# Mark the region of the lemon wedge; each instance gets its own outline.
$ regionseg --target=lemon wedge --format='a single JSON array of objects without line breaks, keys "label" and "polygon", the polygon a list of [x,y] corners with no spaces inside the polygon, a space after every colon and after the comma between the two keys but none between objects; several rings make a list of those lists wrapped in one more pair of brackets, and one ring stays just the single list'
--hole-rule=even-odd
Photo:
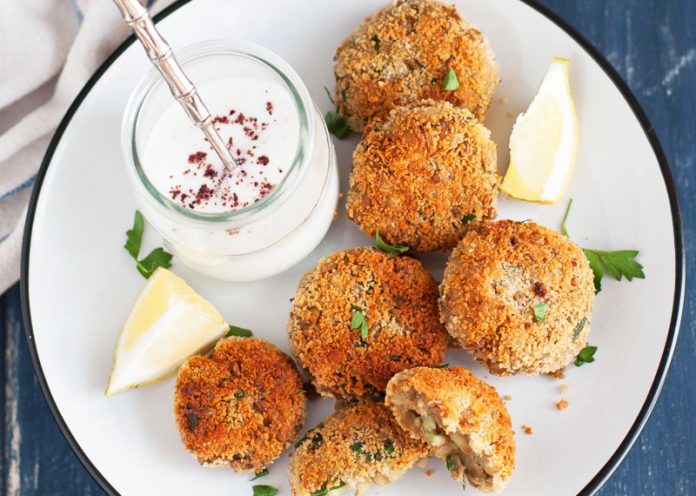
[{"label": "lemon wedge", "polygon": [[113,367],[106,393],[108,397],[124,390],[153,383],[172,375],[188,357],[209,347],[226,333],[228,326],[214,307],[191,289],[185,281],[164,268],[158,268],[149,279],[137,298],[126,320],[118,340]]},{"label": "lemon wedge", "polygon": [[578,122],[570,86],[569,74],[570,62],[563,58],[554,58],[527,112],[519,115],[514,125],[510,139],[510,165],[501,185],[501,191],[515,198],[540,203],[556,203],[566,191],[574,170],[578,143]]}]

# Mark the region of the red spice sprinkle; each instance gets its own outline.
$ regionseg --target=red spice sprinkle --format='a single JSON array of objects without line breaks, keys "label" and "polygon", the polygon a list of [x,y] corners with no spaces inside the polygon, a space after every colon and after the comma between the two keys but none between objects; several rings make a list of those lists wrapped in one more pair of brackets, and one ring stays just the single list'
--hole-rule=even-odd
[{"label": "red spice sprinkle", "polygon": [[196,194],[196,202],[198,205],[202,201],[206,201],[210,199],[214,193],[214,190],[210,188],[207,184],[202,184]]},{"label": "red spice sprinkle", "polygon": [[217,177],[218,173],[209,163],[204,173],[204,177],[210,178],[214,178]]},{"label": "red spice sprinkle", "polygon": [[[172,185],[169,193],[172,199],[178,201],[183,206],[193,209],[198,205],[222,206],[232,208],[244,208],[259,201],[271,193],[275,185],[262,177],[266,174],[263,170],[259,171],[260,178],[255,177],[243,168],[239,168],[238,177],[225,185],[227,174],[222,174],[207,161],[207,152],[198,151],[188,156],[188,162],[196,166],[185,170],[183,174],[188,174],[214,181],[206,181],[189,189],[186,193],[182,193],[180,185]],[[260,137],[260,133],[266,130],[269,126],[269,122],[261,122],[257,117],[245,115],[234,109],[230,109],[228,115],[219,115],[214,117],[213,123],[222,125],[215,128],[219,130],[224,125],[232,125],[239,124],[246,137],[251,141],[257,141]],[[237,163],[241,165],[250,160],[256,160],[257,164],[264,166],[270,164],[270,159],[267,155],[255,156],[256,145],[249,143],[248,147],[234,148],[234,139],[230,136],[227,140],[227,147],[232,153],[236,153]],[[257,193],[247,201],[242,202],[238,196],[231,189],[233,181],[237,186],[245,185],[257,188]],[[273,115],[274,107],[272,101],[267,101],[266,110],[269,115]],[[283,168],[276,168],[279,173],[283,172]]]},{"label": "red spice sprinkle", "polygon": [[188,156],[188,162],[192,164],[203,160],[207,157],[207,153],[200,151],[199,151],[192,154]]}]

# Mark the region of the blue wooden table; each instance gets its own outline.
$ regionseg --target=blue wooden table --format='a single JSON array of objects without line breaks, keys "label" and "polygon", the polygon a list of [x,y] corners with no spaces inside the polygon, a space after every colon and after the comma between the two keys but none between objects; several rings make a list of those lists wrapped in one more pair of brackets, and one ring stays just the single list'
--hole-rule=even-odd
[{"label": "blue wooden table", "polygon": [[[662,142],[676,180],[683,213],[687,252],[687,281],[696,274],[696,254],[689,249],[696,239],[696,132],[696,0],[539,0],[557,13],[591,41],[622,75],[646,111]],[[0,374],[5,385],[0,391],[0,414],[3,420],[2,443],[2,494],[10,496],[23,495],[95,495],[103,493],[76,459],[58,429],[42,396],[31,365],[21,319],[19,291],[16,286],[0,298],[0,337],[4,344],[4,354],[0,355]],[[670,495],[677,496],[696,495],[696,429],[693,421],[696,408],[696,303],[687,289],[681,333],[667,382],[655,409],[642,434],[622,465],[600,492],[602,496],[625,495]]]}]

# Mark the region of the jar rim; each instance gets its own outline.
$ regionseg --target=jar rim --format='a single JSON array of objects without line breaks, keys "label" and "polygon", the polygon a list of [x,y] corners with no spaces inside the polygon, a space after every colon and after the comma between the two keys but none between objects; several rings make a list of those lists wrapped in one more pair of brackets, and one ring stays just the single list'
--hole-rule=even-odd
[{"label": "jar rim", "polygon": [[299,130],[298,143],[293,160],[281,180],[266,197],[244,208],[217,213],[199,212],[180,205],[159,191],[148,178],[140,161],[136,143],[136,135],[139,118],[149,95],[161,85],[166,83],[156,68],[150,69],[137,86],[129,98],[123,119],[121,133],[123,153],[128,160],[127,167],[132,168],[139,182],[149,197],[166,210],[182,216],[188,221],[208,223],[223,223],[235,225],[247,222],[252,218],[267,212],[271,206],[280,204],[295,188],[301,180],[314,149],[314,135],[308,131],[314,127],[314,116],[312,100],[301,78],[288,63],[272,51],[251,43],[220,39],[194,43],[176,51],[177,60],[183,68],[192,63],[211,56],[229,56],[242,58],[255,63],[279,78],[288,91],[297,111],[299,122]]}]

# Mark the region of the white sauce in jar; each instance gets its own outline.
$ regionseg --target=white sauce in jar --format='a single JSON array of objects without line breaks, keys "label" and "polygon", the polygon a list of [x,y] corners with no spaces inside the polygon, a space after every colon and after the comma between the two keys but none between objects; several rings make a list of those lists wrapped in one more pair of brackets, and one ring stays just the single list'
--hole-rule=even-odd
[{"label": "white sauce in jar", "polygon": [[199,128],[193,125],[176,102],[172,102],[155,124],[145,146],[143,157],[143,168],[150,181],[159,192],[182,207],[203,213],[221,213],[245,208],[264,198],[280,183],[295,159],[300,137],[300,122],[296,107],[287,90],[275,82],[238,77],[210,81],[197,88],[213,116],[215,126],[239,166],[232,172],[228,173]]}]

